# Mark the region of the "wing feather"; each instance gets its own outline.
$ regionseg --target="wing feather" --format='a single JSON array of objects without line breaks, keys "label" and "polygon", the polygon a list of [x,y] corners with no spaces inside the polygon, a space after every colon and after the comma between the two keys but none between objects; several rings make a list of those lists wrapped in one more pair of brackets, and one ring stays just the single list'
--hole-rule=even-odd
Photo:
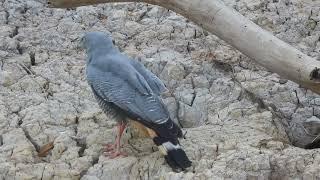
[{"label": "wing feather", "polygon": [[[148,121],[148,123],[153,123],[160,124],[165,122],[169,119],[169,114],[167,110],[159,96],[155,94],[143,94],[139,92],[136,88],[132,86],[132,82],[130,83],[111,72],[103,72],[96,68],[88,66],[88,68],[94,68],[87,72],[94,72],[94,74],[87,73],[88,82],[94,90],[99,97],[109,102],[113,103],[123,110],[136,117],[144,121]],[[141,81],[139,80],[134,83],[141,83]]]},{"label": "wing feather", "polygon": [[145,68],[143,64],[138,61],[134,59],[133,58],[130,62],[141,75],[145,78],[153,92],[159,95],[162,93],[167,91],[167,89],[163,83],[157,76],[147,69]]}]

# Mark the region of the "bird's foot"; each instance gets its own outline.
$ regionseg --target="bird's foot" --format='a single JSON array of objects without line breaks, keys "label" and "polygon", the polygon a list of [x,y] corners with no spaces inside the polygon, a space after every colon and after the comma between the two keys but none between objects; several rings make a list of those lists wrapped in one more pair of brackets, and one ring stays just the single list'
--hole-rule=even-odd
[{"label": "bird's foot", "polygon": [[113,152],[105,153],[105,156],[110,157],[108,158],[112,159],[116,158],[120,156],[126,157],[129,155],[127,153],[120,151],[117,151]]},{"label": "bird's foot", "polygon": [[[109,143],[102,145],[104,146],[104,150],[102,151],[107,152],[115,151],[117,149],[117,145],[113,143]],[[124,147],[122,146],[124,145],[120,145],[120,148]]]},{"label": "bird's foot", "polygon": [[104,145],[104,152],[108,152],[113,151],[116,149],[116,144],[110,143],[108,143]]}]

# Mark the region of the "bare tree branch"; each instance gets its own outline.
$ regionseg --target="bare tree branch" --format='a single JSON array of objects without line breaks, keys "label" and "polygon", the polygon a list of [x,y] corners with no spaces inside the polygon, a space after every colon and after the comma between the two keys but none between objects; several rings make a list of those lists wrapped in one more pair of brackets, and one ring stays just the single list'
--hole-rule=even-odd
[{"label": "bare tree branch", "polygon": [[74,7],[101,3],[122,2],[143,2],[161,6],[171,10],[184,16],[208,31],[214,34],[234,47],[267,69],[278,74],[283,77],[293,81],[319,94],[320,94],[320,62],[310,57],[274,36],[249,20],[236,11],[226,6],[219,0],[48,0],[49,7],[62,8]]}]

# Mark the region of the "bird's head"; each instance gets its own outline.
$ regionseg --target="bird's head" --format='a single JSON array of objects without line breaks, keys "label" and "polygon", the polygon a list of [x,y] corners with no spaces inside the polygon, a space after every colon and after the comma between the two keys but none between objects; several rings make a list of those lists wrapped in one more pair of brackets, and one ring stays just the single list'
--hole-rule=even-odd
[{"label": "bird's head", "polygon": [[114,48],[114,42],[109,34],[101,32],[87,32],[81,39],[80,46],[86,50],[88,54],[96,51],[102,51],[106,53],[107,53],[113,50]]}]

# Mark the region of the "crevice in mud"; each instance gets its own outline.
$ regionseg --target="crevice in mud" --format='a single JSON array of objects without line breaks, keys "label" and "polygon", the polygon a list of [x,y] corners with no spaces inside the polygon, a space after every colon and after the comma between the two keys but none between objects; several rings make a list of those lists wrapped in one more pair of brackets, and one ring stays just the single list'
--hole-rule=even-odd
[{"label": "crevice in mud", "polygon": [[258,97],[253,93],[243,88],[243,90],[245,94],[249,98],[251,102],[259,104],[258,105],[258,107],[257,108],[260,113],[262,111],[260,110],[268,109],[267,106],[262,99]]},{"label": "crevice in mud", "polygon": [[77,136],[78,130],[79,118],[77,115],[75,118],[75,133]]},{"label": "crevice in mud", "polygon": [[16,48],[19,54],[22,55],[23,53],[23,49],[21,47],[20,43],[17,43],[17,44]]},{"label": "crevice in mud", "polygon": [[18,28],[18,26],[15,26],[15,28],[11,34],[8,36],[11,38],[16,37],[14,36],[18,35],[19,26]]},{"label": "crevice in mud", "polygon": [[33,52],[31,52],[29,53],[30,61],[31,66],[35,66],[36,64],[35,60],[36,62],[35,57],[35,53]]},{"label": "crevice in mud", "polygon": [[173,28],[169,35],[169,40],[172,40],[172,34],[176,33],[175,32],[175,27],[171,27]]},{"label": "crevice in mud", "polygon": [[21,118],[18,122],[18,126],[20,127],[21,126],[23,122]]},{"label": "crevice in mud", "polygon": [[88,170],[88,169],[81,171],[80,174],[80,180],[85,174],[86,176],[86,174]]},{"label": "crevice in mud", "polygon": [[213,68],[216,68],[222,70],[226,73],[229,73],[234,71],[233,66],[228,63],[217,60],[211,62],[213,62]]},{"label": "crevice in mud", "polygon": [[249,100],[254,103],[257,103],[258,105],[257,110],[258,108],[258,112],[262,112],[263,110],[267,110],[271,112],[274,115],[279,118],[283,119],[287,119],[277,107],[273,104],[265,103],[265,101],[252,92],[244,88],[241,84],[241,83],[236,80],[235,80],[236,82],[241,88],[242,89],[241,94],[238,98],[238,100],[240,100],[244,98],[244,97],[248,97]]},{"label": "crevice in mud", "polygon": [[44,173],[46,168],[46,166],[44,166],[42,170],[42,172],[40,180],[43,180]]},{"label": "crevice in mud", "polygon": [[175,115],[177,119],[178,125],[183,128],[183,124],[182,126],[180,118],[179,116],[179,112],[181,107],[180,108],[180,103],[178,99],[175,97],[174,98],[176,99],[177,107],[176,115]]},{"label": "crevice in mud", "polygon": [[[92,159],[91,167],[92,167],[99,162],[99,157],[92,157],[93,161]],[[80,172],[80,180],[81,178],[82,176],[83,178],[84,174],[85,176],[88,171],[90,167],[89,168],[84,170]]]},{"label": "crevice in mud", "polygon": [[195,28],[194,31],[193,39],[196,39],[197,37],[197,30]]},{"label": "crevice in mud", "polygon": [[[294,90],[295,96],[297,100],[297,102],[296,106],[294,110],[294,113],[296,113],[296,111],[300,108],[304,107],[302,103],[301,105],[300,99],[299,99],[297,90]],[[290,118],[291,120],[291,117]]]},{"label": "crevice in mud", "polygon": [[79,150],[78,153],[79,157],[83,157],[83,155],[87,145],[86,144],[85,140],[79,139],[80,140],[76,140],[77,146],[81,148]]},{"label": "crevice in mud", "polygon": [[4,70],[4,59],[1,59],[0,62],[0,71],[3,70]]},{"label": "crevice in mud", "polygon": [[31,70],[30,67],[29,67],[22,63],[19,63],[20,67],[29,75],[33,75],[34,74]]},{"label": "crevice in mud", "polygon": [[42,92],[44,95],[47,100],[48,98],[53,96],[53,92],[49,90],[50,84],[49,80],[46,78],[45,77],[46,81],[43,85],[42,88]]},{"label": "crevice in mud", "polygon": [[[78,153],[79,157],[83,157],[84,152],[87,146],[86,141],[86,140],[87,139],[83,138],[75,137],[77,138],[72,138],[76,141],[76,145],[81,148],[78,151]],[[77,115],[75,118],[75,126],[74,128],[75,134],[77,137],[78,131],[79,118]]]},{"label": "crevice in mud", "polygon": [[3,144],[3,138],[1,134],[0,136],[0,146],[4,145]]},{"label": "crevice in mud", "polygon": [[10,15],[8,11],[5,11],[5,22],[3,23],[8,24],[9,22],[9,15]]},{"label": "crevice in mud", "polygon": [[190,53],[193,49],[189,46],[191,45],[190,41],[188,41],[187,46],[186,48],[188,53]]},{"label": "crevice in mud", "polygon": [[152,8],[147,8],[147,10],[140,14],[136,22],[140,22],[147,14],[150,10],[151,11]]},{"label": "crevice in mud", "polygon": [[29,8],[25,6],[22,8],[20,8],[20,12],[21,14],[25,14],[29,9]]},{"label": "crevice in mud", "polygon": [[39,152],[40,148],[40,147],[33,139],[29,134],[29,132],[23,128],[22,129],[26,137],[31,143],[34,147],[37,152]]},{"label": "crevice in mud", "polygon": [[93,157],[92,166],[93,166],[98,163],[99,159],[98,157]]},{"label": "crevice in mud", "polygon": [[[241,93],[238,98],[238,99],[242,99],[246,97],[251,101],[251,102],[259,104],[257,108],[258,112],[262,112],[266,110],[271,112],[272,114],[272,122],[275,127],[276,127],[278,132],[282,132],[284,128],[286,134],[290,140],[290,138],[288,134],[288,129],[285,123],[281,120],[278,119],[287,119],[283,113],[273,104],[271,103],[267,103],[261,98],[252,92],[244,88],[240,82],[233,76],[233,78],[232,78],[235,83],[241,87]],[[288,143],[290,143],[289,142],[285,142]],[[291,144],[291,139],[290,141]]]},{"label": "crevice in mud", "polygon": [[192,94],[193,94],[192,99],[190,105],[191,106],[193,106],[194,101],[196,97],[195,86],[194,82],[193,77],[191,77],[191,81],[192,89],[194,90]]}]

